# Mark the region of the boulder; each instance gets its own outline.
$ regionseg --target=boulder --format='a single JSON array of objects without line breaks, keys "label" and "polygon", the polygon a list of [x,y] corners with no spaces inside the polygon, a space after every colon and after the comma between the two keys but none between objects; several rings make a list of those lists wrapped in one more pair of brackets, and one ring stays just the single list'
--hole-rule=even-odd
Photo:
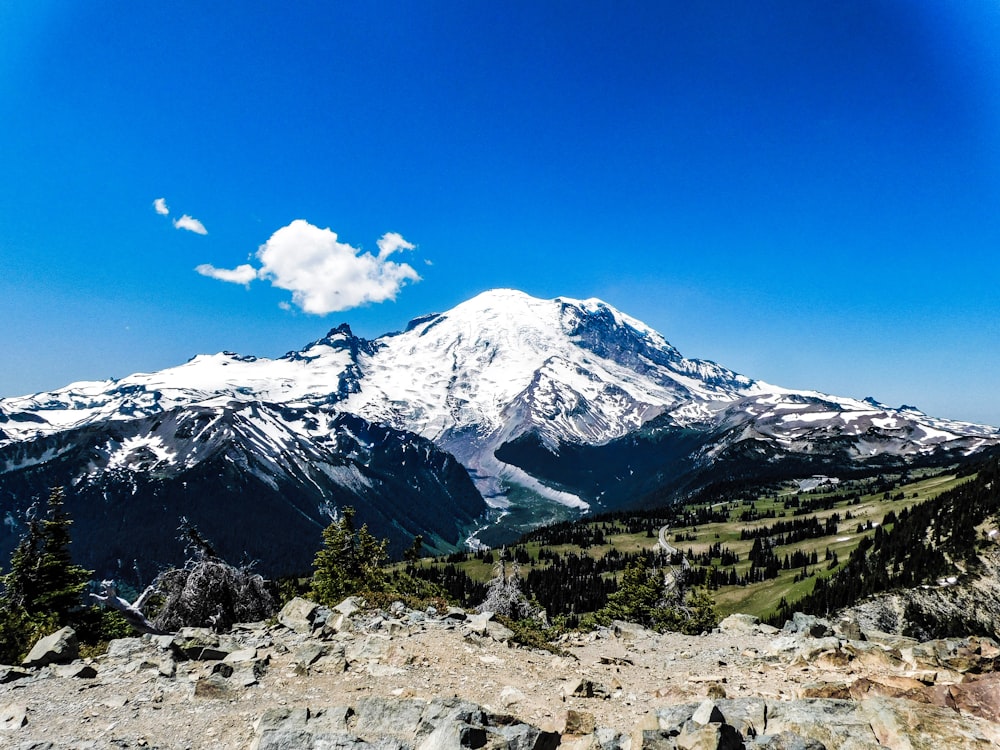
[{"label": "boulder", "polygon": [[675,740],[678,750],[744,750],[744,740],[733,727],[721,722],[714,722],[702,725],[692,721],[687,723]]},{"label": "boulder", "polygon": [[345,655],[347,663],[378,661],[386,658],[391,650],[392,641],[386,636],[370,634],[361,639],[348,643],[345,649]]},{"label": "boulder", "polygon": [[66,665],[59,665],[55,667],[55,672],[58,677],[67,678],[91,679],[97,676],[97,670],[90,664],[80,661],[76,661]]},{"label": "boulder", "polygon": [[362,608],[362,600],[358,597],[352,596],[345,599],[333,608],[333,610],[343,615],[348,617],[357,612]]},{"label": "boulder", "polygon": [[871,726],[869,717],[861,711],[854,701],[827,699],[810,699],[804,700],[768,702],[765,732],[770,735],[785,733],[817,741],[831,750],[876,750],[879,746]]},{"label": "boulder", "polygon": [[23,704],[15,704],[0,705],[0,733],[6,733],[14,731],[24,726],[28,723],[27,714],[27,706]]},{"label": "boulder", "polygon": [[494,616],[493,612],[486,611],[477,614],[469,615],[466,620],[466,625],[472,632],[487,635],[487,627]]},{"label": "boulder", "polygon": [[878,742],[890,748],[905,748],[909,750],[940,750],[944,748],[962,748],[966,750],[984,750],[1000,746],[1000,726],[959,716],[949,709],[906,701],[875,698],[860,702],[858,713],[866,719]]},{"label": "boulder", "polygon": [[951,686],[949,691],[954,700],[955,706],[961,713],[980,717],[993,722],[1000,722],[1000,673],[993,672],[985,675],[971,675],[961,683]]},{"label": "boulder", "polygon": [[760,624],[760,620],[757,616],[736,613],[725,618],[718,624],[718,629],[723,633],[733,635],[744,635],[756,632]]},{"label": "boulder", "polygon": [[514,636],[514,632],[510,629],[498,622],[491,620],[486,623],[486,634],[494,640],[501,642],[506,642],[511,640]]},{"label": "boulder", "polygon": [[286,604],[278,615],[278,622],[284,626],[298,633],[307,635],[312,632],[314,619],[320,606],[316,603],[300,597],[295,597]]},{"label": "boulder", "polygon": [[521,691],[513,686],[507,685],[502,688],[499,695],[500,704],[506,708],[525,700],[525,694]]},{"label": "boulder", "polygon": [[268,709],[255,724],[256,737],[250,750],[297,750],[301,748],[326,747],[344,750],[367,748],[367,743],[348,733],[347,720],[349,709],[345,707],[326,708],[313,711],[306,708],[281,708]]},{"label": "boulder", "polygon": [[378,697],[360,699],[355,709],[354,732],[363,737],[381,736],[391,734],[406,739],[411,740],[416,736],[428,705],[425,701],[416,699],[389,699]]},{"label": "boulder", "polygon": [[800,736],[791,732],[784,731],[776,734],[758,736],[750,743],[745,746],[749,750],[828,750],[826,746],[817,740]]},{"label": "boulder", "polygon": [[212,674],[208,676],[199,678],[196,682],[194,689],[194,696],[197,698],[216,699],[228,699],[232,697],[233,687],[223,675],[219,674]]},{"label": "boulder", "polygon": [[0,668],[0,684],[5,684],[29,677],[31,676],[31,672],[17,667],[2,665]]},{"label": "boulder", "polygon": [[702,725],[706,725],[712,723],[724,723],[726,720],[722,712],[713,700],[704,700],[698,707],[692,715],[691,720],[697,724]]},{"label": "boulder", "polygon": [[322,657],[327,655],[330,651],[330,647],[324,644],[309,642],[297,649],[293,657],[294,662],[302,667],[307,667],[315,663]]},{"label": "boulder", "polygon": [[783,631],[787,633],[806,635],[815,638],[823,638],[833,636],[834,632],[832,625],[829,621],[812,615],[808,615],[800,612],[795,612],[791,620],[785,622]]},{"label": "boulder", "polygon": [[79,657],[79,646],[75,631],[68,626],[38,640],[21,664],[26,667],[40,667],[52,664],[59,664],[72,662]]},{"label": "boulder", "polygon": [[186,627],[181,629],[172,641],[173,651],[178,654],[181,659],[200,660],[222,660],[236,649],[222,643],[219,636],[207,628],[200,628]]},{"label": "boulder", "polygon": [[596,728],[596,720],[593,714],[588,712],[578,711],[570,709],[565,712],[563,724],[563,733],[570,735],[587,735],[593,733]]}]

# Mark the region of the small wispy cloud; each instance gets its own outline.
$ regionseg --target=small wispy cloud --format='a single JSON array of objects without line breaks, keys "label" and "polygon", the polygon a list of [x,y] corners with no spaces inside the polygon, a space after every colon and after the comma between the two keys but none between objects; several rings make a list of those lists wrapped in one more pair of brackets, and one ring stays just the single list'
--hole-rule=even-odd
[{"label": "small wispy cloud", "polygon": [[207,235],[207,231],[203,223],[187,214],[183,214],[179,219],[172,220],[175,228],[182,229],[202,235]]},{"label": "small wispy cloud", "polygon": [[394,232],[385,233],[377,242],[379,250],[378,260],[382,260],[394,253],[400,250],[414,250],[416,246],[408,242],[399,234]]},{"label": "small wispy cloud", "polygon": [[[377,256],[339,241],[337,234],[328,228],[322,229],[300,219],[276,231],[254,254],[260,265],[258,270],[248,263],[232,269],[220,269],[208,264],[197,266],[198,273],[224,281],[248,285],[255,278],[269,281],[272,286],[292,292],[292,303],[305,312],[319,315],[346,310],[366,304],[393,300],[405,283],[421,281],[420,275],[409,265],[388,260],[395,252],[416,249],[398,233],[386,233],[377,242],[379,251]],[[287,303],[282,303],[283,309],[288,309]]]},{"label": "small wispy cloud", "polygon": [[153,202],[153,207],[157,214],[164,216],[169,215],[170,212],[165,199],[166,198],[156,198]]},{"label": "small wispy cloud", "polygon": [[257,276],[258,272],[254,267],[248,264],[243,264],[233,269],[225,269],[217,268],[210,264],[200,264],[195,269],[199,274],[227,282],[242,284],[248,286]]}]

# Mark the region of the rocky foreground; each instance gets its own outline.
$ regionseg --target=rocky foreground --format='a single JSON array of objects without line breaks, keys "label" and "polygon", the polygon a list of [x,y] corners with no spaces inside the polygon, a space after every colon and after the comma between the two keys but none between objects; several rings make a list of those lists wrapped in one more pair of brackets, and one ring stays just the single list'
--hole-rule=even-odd
[{"label": "rocky foreground", "polygon": [[222,636],[203,629],[186,629],[175,635],[113,640],[106,656],[80,661],[71,631],[41,641],[22,667],[0,667],[0,748],[253,748],[260,750],[302,748],[446,750],[450,748],[616,750],[768,748],[786,750],[990,748],[1000,746],[1000,649],[992,639],[970,638],[924,642],[861,629],[855,621],[828,622],[799,614],[780,631],[741,614],[728,617],[714,632],[699,636],[654,633],[624,622],[595,632],[562,637],[561,655],[512,644],[510,631],[487,614],[406,610],[400,603],[387,612],[364,611],[350,598],[331,611],[298,598],[287,605],[275,623],[242,624]]}]

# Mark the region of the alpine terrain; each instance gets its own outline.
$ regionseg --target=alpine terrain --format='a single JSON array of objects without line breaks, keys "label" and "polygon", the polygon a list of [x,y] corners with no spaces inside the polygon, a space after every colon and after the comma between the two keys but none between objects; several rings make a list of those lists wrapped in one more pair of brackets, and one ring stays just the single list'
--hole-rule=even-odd
[{"label": "alpine terrain", "polygon": [[319,531],[347,504],[379,535],[388,537],[397,553],[420,533],[430,549],[441,551],[477,541],[492,543],[531,526],[597,509],[661,505],[712,484],[868,472],[887,467],[955,462],[1000,443],[1000,431],[992,427],[934,418],[915,409],[774,386],[730,371],[712,362],[685,358],[656,331],[599,300],[537,299],[515,290],[493,290],[465,302],[447,312],[417,318],[404,331],[365,341],[342,325],[306,347],[273,360],[233,354],[200,355],[175,368],[113,380],[74,383],[54,391],[0,400],[0,511],[5,517],[3,548],[9,551],[20,534],[25,511],[54,484],[66,486],[79,561],[103,575],[146,566],[176,561],[182,553],[172,531],[182,515],[198,526],[232,559],[247,553],[271,574],[307,569],[319,542]]}]

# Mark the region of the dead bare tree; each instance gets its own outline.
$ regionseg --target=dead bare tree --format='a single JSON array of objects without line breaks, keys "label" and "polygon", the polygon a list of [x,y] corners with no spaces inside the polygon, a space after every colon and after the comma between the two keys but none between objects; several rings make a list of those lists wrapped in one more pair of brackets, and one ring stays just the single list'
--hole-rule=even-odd
[{"label": "dead bare tree", "polygon": [[181,537],[188,543],[187,550],[189,557],[184,566],[165,571],[158,576],[154,584],[156,591],[165,599],[153,622],[155,627],[171,632],[186,626],[210,627],[218,631],[227,630],[235,623],[262,620],[274,613],[275,602],[262,576],[251,571],[251,565],[246,564],[236,567],[222,560],[211,545],[186,518],[181,518]]},{"label": "dead bare tree", "polygon": [[493,568],[493,577],[488,585],[486,600],[478,607],[480,612],[490,611],[497,615],[515,619],[532,617],[538,614],[538,608],[529,601],[521,589],[520,582],[520,570],[517,562],[511,562],[509,568],[505,559],[506,551],[502,550]]},{"label": "dead bare tree", "polygon": [[101,594],[91,593],[90,597],[99,604],[119,611],[132,628],[138,632],[156,635],[165,634],[165,632],[152,623],[142,612],[142,608],[147,604],[150,597],[156,593],[154,585],[148,586],[132,604],[118,595],[114,580],[103,580]]}]

